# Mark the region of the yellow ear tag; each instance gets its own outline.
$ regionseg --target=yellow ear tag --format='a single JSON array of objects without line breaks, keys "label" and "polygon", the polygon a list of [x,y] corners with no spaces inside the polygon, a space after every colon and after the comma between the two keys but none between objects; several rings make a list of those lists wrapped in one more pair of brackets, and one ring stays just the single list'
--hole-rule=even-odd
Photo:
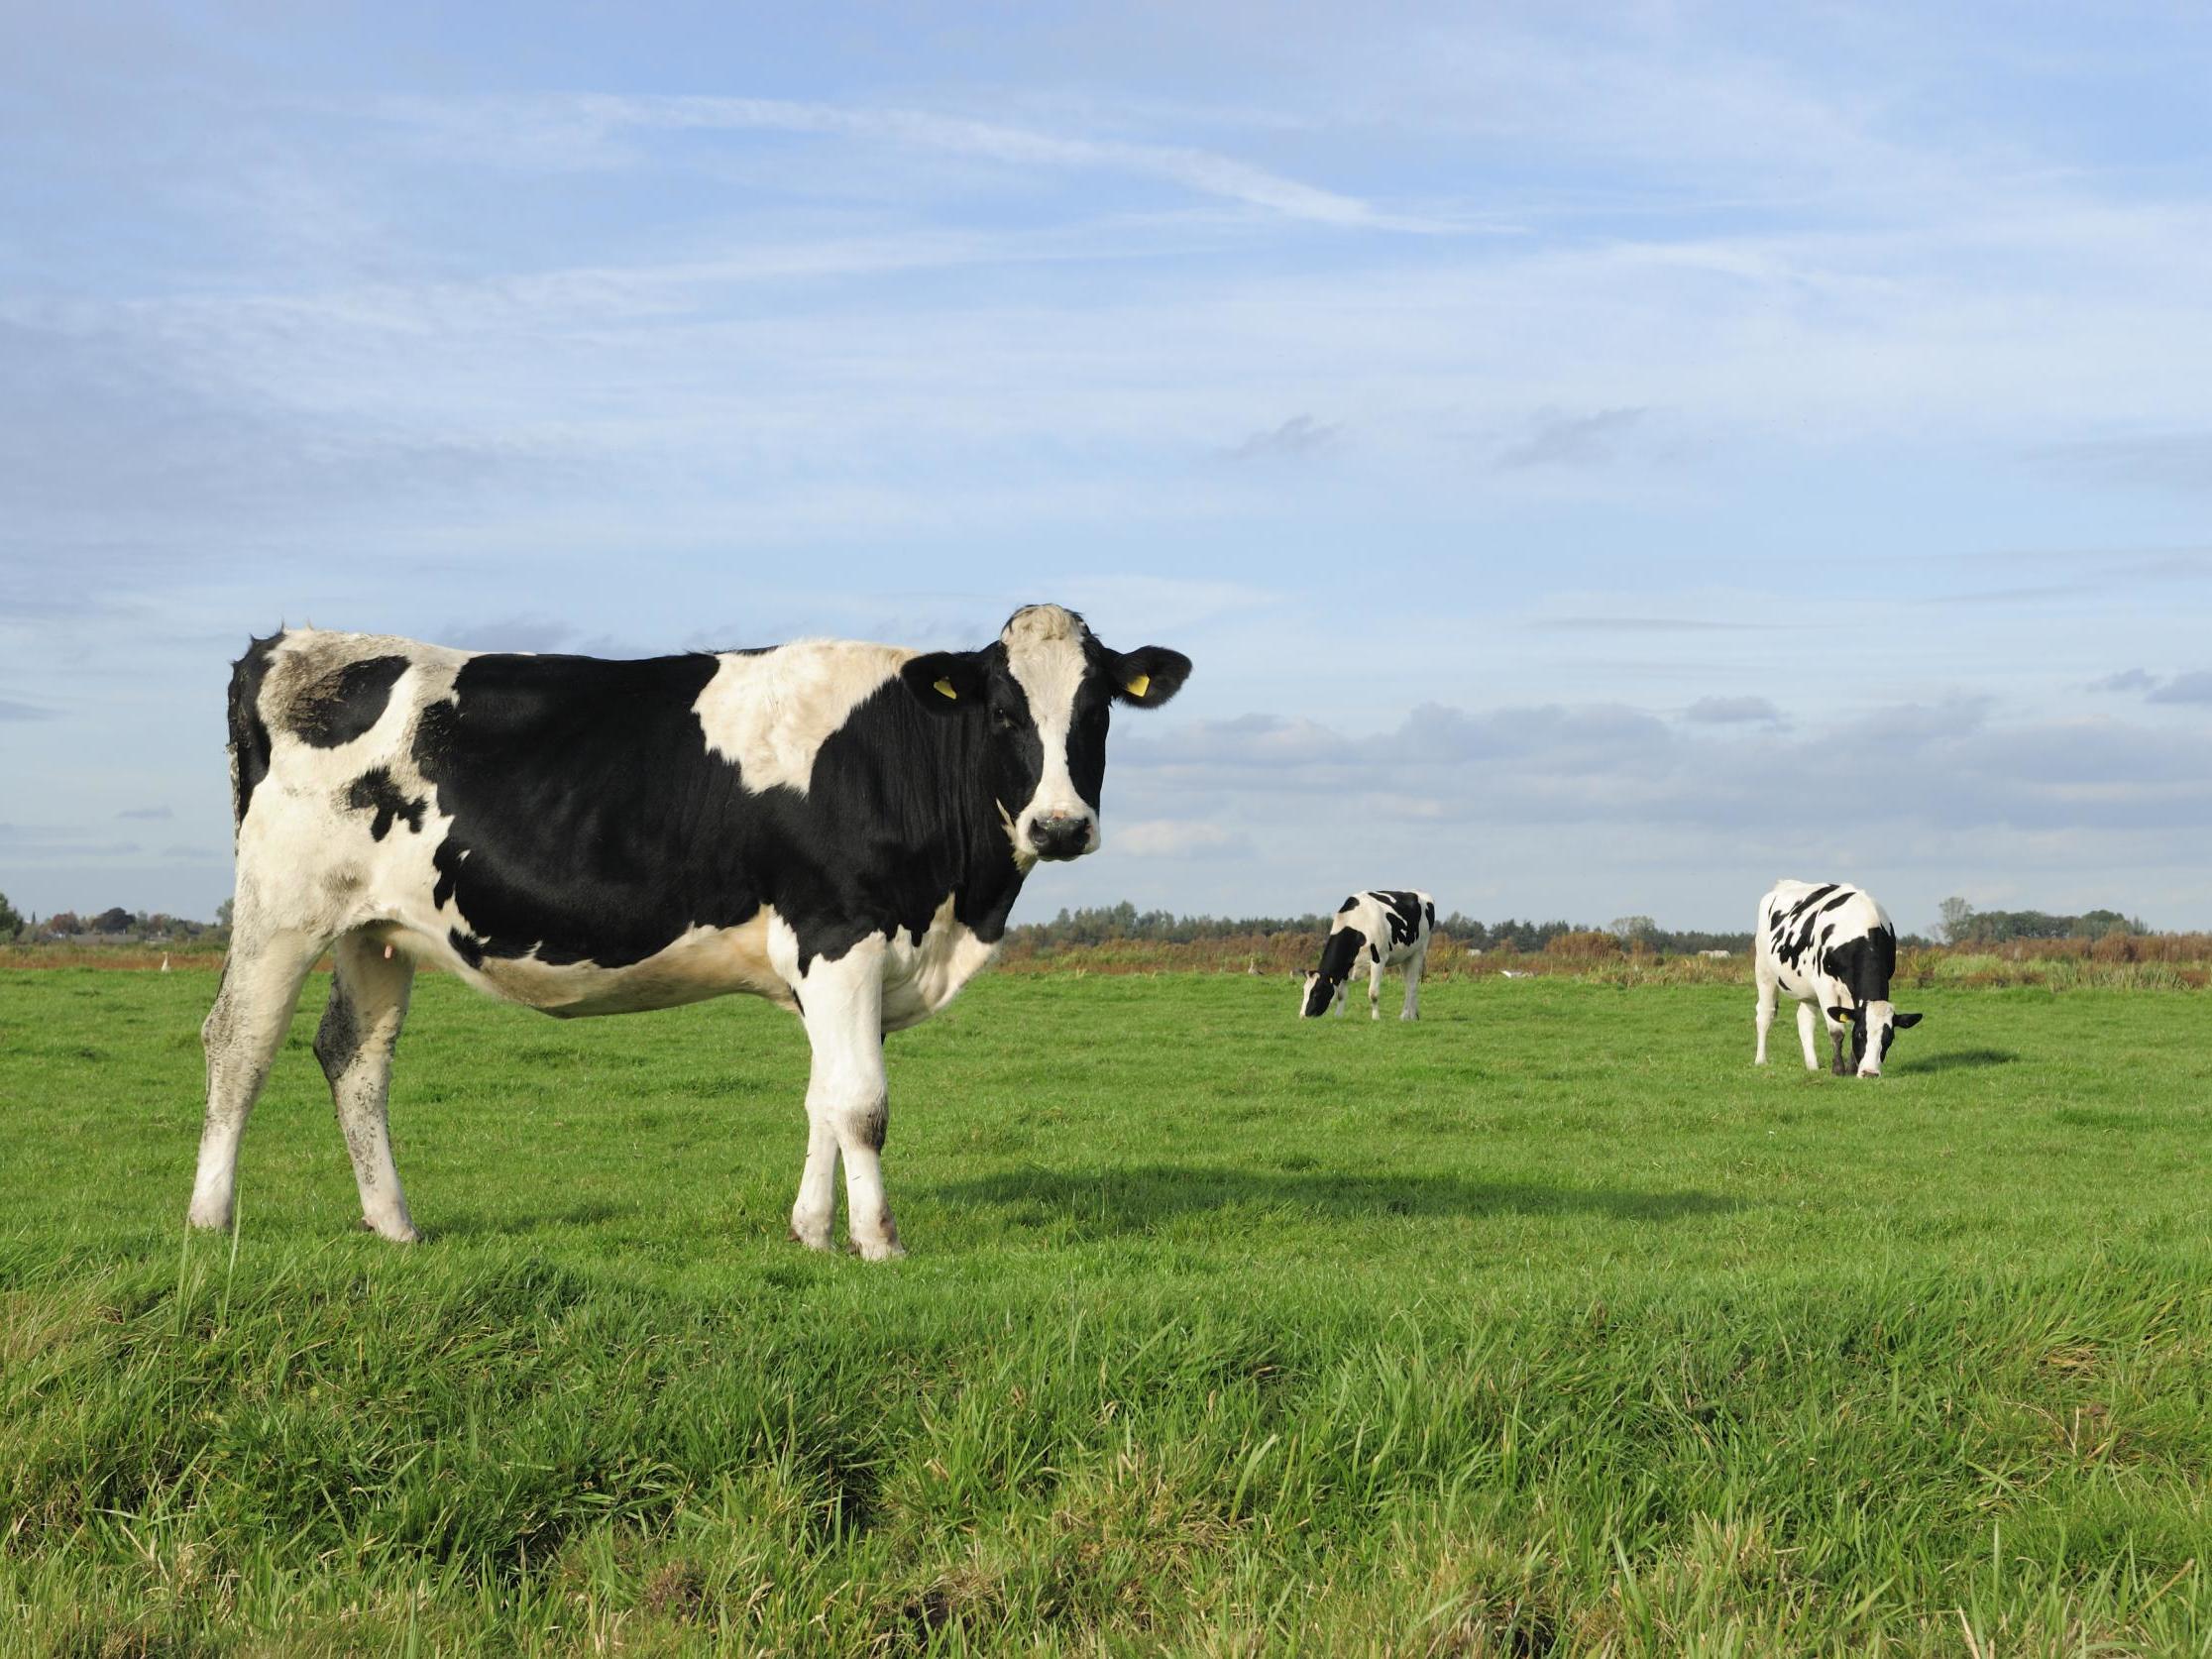
[{"label": "yellow ear tag", "polygon": [[1131,696],[1142,699],[1148,693],[1150,684],[1150,675],[1140,674],[1127,682],[1126,689]]},{"label": "yellow ear tag", "polygon": [[956,692],[947,678],[940,678],[934,682],[934,689],[948,700],[956,700]]}]

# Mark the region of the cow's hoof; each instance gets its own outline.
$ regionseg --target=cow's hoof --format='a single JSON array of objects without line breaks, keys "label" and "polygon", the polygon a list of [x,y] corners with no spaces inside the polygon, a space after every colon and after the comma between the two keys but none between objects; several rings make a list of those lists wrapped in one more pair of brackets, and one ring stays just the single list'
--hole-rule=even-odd
[{"label": "cow's hoof", "polygon": [[829,1252],[831,1247],[827,1226],[818,1234],[811,1230],[803,1231],[795,1224],[787,1233],[788,1241],[818,1252]]},{"label": "cow's hoof", "polygon": [[851,1247],[864,1261],[875,1262],[902,1259],[908,1254],[897,1238],[884,1241],[851,1240]]},{"label": "cow's hoof", "polygon": [[364,1216],[356,1222],[356,1230],[376,1235],[391,1243],[412,1245],[420,1242],[420,1235],[410,1223],[403,1223],[380,1225],[368,1217]]},{"label": "cow's hoof", "polygon": [[196,1207],[188,1211],[187,1222],[192,1229],[204,1231],[227,1231],[232,1223],[229,1214],[202,1210]]}]

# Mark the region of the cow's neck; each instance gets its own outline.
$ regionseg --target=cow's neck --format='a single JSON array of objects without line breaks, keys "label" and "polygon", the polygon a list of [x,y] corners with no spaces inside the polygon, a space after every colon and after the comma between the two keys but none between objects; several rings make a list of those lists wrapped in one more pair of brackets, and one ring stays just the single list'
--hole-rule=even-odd
[{"label": "cow's neck", "polygon": [[[955,918],[986,941],[995,942],[1003,934],[1028,872],[1016,859],[1005,814],[987,783],[987,758],[970,721],[920,717],[932,742],[925,742],[938,768],[937,785],[954,806],[951,816],[951,885]],[[1019,803],[1006,810],[1019,811]]]}]

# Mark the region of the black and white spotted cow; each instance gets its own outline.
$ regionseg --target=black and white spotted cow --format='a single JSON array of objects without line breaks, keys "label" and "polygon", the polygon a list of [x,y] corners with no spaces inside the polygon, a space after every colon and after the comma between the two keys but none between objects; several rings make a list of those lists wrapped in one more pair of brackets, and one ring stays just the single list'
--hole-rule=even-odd
[{"label": "black and white spotted cow", "polygon": [[1334,1008],[1340,1018],[1344,1014],[1350,977],[1364,969],[1370,973],[1370,1019],[1379,1019],[1380,988],[1385,968],[1403,966],[1406,990],[1400,1020],[1418,1020],[1418,988],[1434,925],[1434,904],[1429,895],[1419,891],[1366,890],[1347,897],[1336,911],[1317,969],[1303,973],[1298,1010],[1302,1018],[1320,1017]]},{"label": "black and white spotted cow", "polygon": [[983,650],[925,653],[879,644],[811,640],[768,649],[614,662],[575,656],[477,654],[381,636],[298,630],[256,642],[234,669],[229,714],[238,838],[232,950],[204,1033],[209,1100],[189,1219],[203,1228],[231,1223],[239,1140],[311,965],[328,949],[336,973],[314,1047],[332,1090],[368,1227],[393,1241],[416,1237],[392,1160],[386,1115],[390,1062],[417,961],[436,963],[489,993],[562,1017],[633,1012],[747,991],[799,1013],[812,1048],[808,1150],[790,1228],[801,1244],[830,1247],[837,1161],[843,1159],[851,1244],[870,1260],[901,1253],[879,1171],[888,1114],[882,1036],[932,1016],[991,957],[1032,867],[1096,850],[1110,706],[1155,709],[1176,695],[1191,664],[1171,649],[1110,650],[1068,609],[1041,605],[1019,610]]},{"label": "black and white spotted cow", "polygon": [[1816,1009],[1824,1016],[1833,1045],[1832,1069],[1836,1076],[1848,1075],[1843,1057],[1844,1033],[1849,1030],[1852,1065],[1860,1077],[1878,1077],[1896,1031],[1919,1024],[1922,1014],[1896,1012],[1889,997],[1897,956],[1897,935],[1888,915],[1870,895],[1847,884],[1782,880],[1760,900],[1754,945],[1757,1000],[1755,1064],[1767,1064],[1767,1041],[1781,991],[1798,1000],[1797,1018],[1807,1069],[1821,1068],[1815,1041]]}]

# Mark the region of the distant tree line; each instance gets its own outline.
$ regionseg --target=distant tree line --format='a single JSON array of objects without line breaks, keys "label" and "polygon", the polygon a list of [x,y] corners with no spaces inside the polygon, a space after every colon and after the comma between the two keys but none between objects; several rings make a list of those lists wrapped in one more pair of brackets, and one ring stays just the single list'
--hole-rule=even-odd
[{"label": "distant tree line", "polygon": [[119,906],[87,915],[64,909],[37,919],[26,918],[5,896],[0,894],[0,941],[13,940],[28,943],[62,941],[181,943],[207,940],[217,942],[227,941],[232,901],[224,901],[213,924],[158,912],[132,911]]},{"label": "distant tree line", "polygon": [[1945,942],[1956,945],[1986,945],[2026,940],[2098,939],[2114,936],[2141,937],[2151,932],[2142,921],[2109,909],[2095,909],[2076,915],[2060,915],[2032,910],[2012,911],[1978,911],[1963,898],[1953,897],[1942,901],[1938,929]]},{"label": "distant tree line", "polygon": [[[1105,908],[1061,909],[1051,922],[1026,924],[1010,930],[1010,939],[1037,948],[1095,945],[1118,941],[1184,943],[1229,938],[1324,934],[1334,914],[1248,917],[1180,916],[1164,910],[1142,911],[1127,901]],[[1750,933],[1662,929],[1647,916],[1616,917],[1604,931],[1563,920],[1483,922],[1457,912],[1438,918],[1437,930],[1466,948],[1540,953],[1563,936],[1609,933],[1626,947],[1662,954],[1686,954],[1709,950],[1749,951]],[[223,900],[212,923],[116,907],[86,916],[67,910],[29,920],[0,893],[0,941],[227,942],[233,901]],[[2153,932],[2140,920],[2106,908],[2073,915],[1976,909],[1962,897],[1943,900],[1936,932],[1942,942],[1957,945],[1992,945],[2018,940],[2143,937]],[[1923,946],[1931,941],[1917,935],[1905,935],[1901,943]]]},{"label": "distant tree line", "polygon": [[[1061,909],[1053,920],[1011,928],[1010,939],[1037,947],[1089,946],[1120,941],[1185,943],[1210,940],[1285,934],[1316,935],[1328,932],[1334,914],[1248,917],[1180,916],[1165,910],[1142,911],[1127,901],[1107,908]],[[1564,935],[1589,935],[1599,930],[1562,920],[1540,921],[1511,919],[1486,923],[1456,912],[1438,918],[1437,931],[1466,947],[1536,953]],[[1684,953],[1707,949],[1748,950],[1750,934],[1663,930],[1645,916],[1618,919],[1609,930],[1624,942],[1662,953]]]}]

